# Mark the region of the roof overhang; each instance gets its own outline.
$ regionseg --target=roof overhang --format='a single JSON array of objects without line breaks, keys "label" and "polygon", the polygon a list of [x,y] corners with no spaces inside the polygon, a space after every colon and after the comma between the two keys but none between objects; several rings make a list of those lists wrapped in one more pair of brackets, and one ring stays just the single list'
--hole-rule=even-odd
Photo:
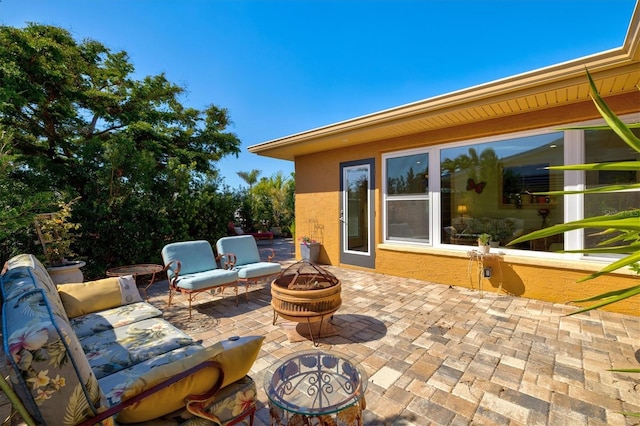
[{"label": "roof overhang", "polygon": [[584,72],[589,70],[601,95],[605,97],[637,91],[640,84],[640,6],[636,4],[627,35],[622,47],[461,90],[355,118],[250,146],[248,151],[264,156],[287,160],[293,160],[298,156],[354,145],[399,137],[513,115],[588,101],[590,88]]}]

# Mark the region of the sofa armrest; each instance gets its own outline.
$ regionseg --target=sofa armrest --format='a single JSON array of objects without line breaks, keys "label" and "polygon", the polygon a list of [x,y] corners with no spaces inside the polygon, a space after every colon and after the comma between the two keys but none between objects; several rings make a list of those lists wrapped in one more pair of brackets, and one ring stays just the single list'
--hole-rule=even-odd
[{"label": "sofa armrest", "polygon": [[[206,347],[185,358],[155,367],[140,376],[122,392],[122,403],[132,398],[141,399],[135,404],[122,408],[116,419],[118,423],[133,423],[151,420],[185,407],[187,397],[197,400],[211,399],[219,389],[239,380],[247,374],[258,356],[264,336],[246,336],[232,340],[219,342],[212,346]],[[193,374],[183,375],[184,371],[193,371]],[[201,365],[211,360],[215,364]],[[144,392],[158,388],[152,393]]]},{"label": "sofa armrest", "polygon": [[[89,426],[119,413],[135,404],[139,404],[142,400],[155,394],[184,379],[185,379],[206,368],[215,368],[219,371],[218,379],[213,383],[212,387],[203,394],[213,396],[220,388],[224,379],[224,374],[219,363],[211,360],[207,360],[184,371],[154,385],[134,396],[111,407],[95,416],[90,418],[76,426]],[[199,398],[203,395],[188,395],[187,398]]]},{"label": "sofa armrest", "polygon": [[87,314],[142,301],[133,277],[131,276],[126,276],[122,277],[114,277],[80,283],[62,284],[57,286],[57,290],[68,317],[72,318]]}]

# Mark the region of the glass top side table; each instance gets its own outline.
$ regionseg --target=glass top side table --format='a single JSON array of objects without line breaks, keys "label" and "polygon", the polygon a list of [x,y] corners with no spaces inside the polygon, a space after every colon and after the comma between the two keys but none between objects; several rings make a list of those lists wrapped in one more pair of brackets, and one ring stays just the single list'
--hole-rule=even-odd
[{"label": "glass top side table", "polygon": [[272,425],[287,425],[294,417],[311,418],[327,415],[334,415],[342,420],[350,420],[345,424],[362,425],[362,411],[365,407],[364,395],[368,380],[366,373],[360,370],[354,361],[345,355],[314,350],[296,353],[271,366],[264,377],[264,388],[269,399],[271,410]]}]

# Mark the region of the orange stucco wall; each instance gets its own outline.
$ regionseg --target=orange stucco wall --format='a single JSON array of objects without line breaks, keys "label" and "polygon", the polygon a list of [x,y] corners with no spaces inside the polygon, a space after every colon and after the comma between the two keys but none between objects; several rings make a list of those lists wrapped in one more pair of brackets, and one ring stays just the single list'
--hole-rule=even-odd
[{"label": "orange stucco wall", "polygon": [[[597,118],[598,114],[591,103],[581,103],[559,108],[479,123],[361,145],[298,157],[295,162],[296,182],[296,238],[307,234],[321,242],[320,263],[352,267],[339,264],[340,246],[340,162],[374,158],[376,187],[375,196],[376,272],[450,285],[470,287],[469,264],[466,253],[426,248],[420,249],[409,249],[382,244],[382,225],[380,184],[381,180],[381,157],[383,153],[415,147],[515,132]],[[507,255],[499,268],[493,264],[493,278],[483,281],[484,291],[497,291],[502,270],[503,288],[512,295],[554,302],[563,303],[638,284],[638,278],[630,274],[611,274],[580,284],[575,281],[605,265],[591,265],[578,261],[539,260],[515,255]],[[606,99],[612,109],[620,115],[639,111],[636,95],[623,95]],[[611,311],[640,315],[640,298],[636,297],[604,308]],[[295,251],[300,259],[299,245]]]}]

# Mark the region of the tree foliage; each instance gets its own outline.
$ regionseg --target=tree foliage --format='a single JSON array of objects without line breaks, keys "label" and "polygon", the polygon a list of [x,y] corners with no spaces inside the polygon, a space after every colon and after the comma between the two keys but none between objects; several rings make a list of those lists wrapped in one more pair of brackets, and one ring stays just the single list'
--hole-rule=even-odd
[{"label": "tree foliage", "polygon": [[261,179],[251,190],[251,196],[254,208],[255,216],[258,221],[266,226],[289,226],[293,221],[294,210],[293,207],[293,201],[295,190],[295,184],[293,176],[287,177],[282,172],[278,172],[270,177]]},{"label": "tree foliage", "polygon": [[230,122],[226,109],[211,105],[202,111],[184,106],[180,101],[185,89],[172,83],[162,74],[137,79],[133,77],[134,67],[125,51],[111,51],[101,43],[91,40],[76,41],[67,30],[52,26],[31,24],[24,28],[0,27],[0,126],[12,132],[12,165],[7,182],[22,187],[24,196],[41,192],[53,194],[57,201],[80,197],[73,211],[75,222],[82,223],[83,235],[76,250],[98,271],[117,264],[157,261],[161,246],[168,241],[183,238],[217,238],[209,224],[219,220],[224,229],[227,218],[220,217],[233,211],[233,197],[226,188],[222,188],[215,163],[227,155],[238,155],[241,144],[235,134],[225,131]]}]

